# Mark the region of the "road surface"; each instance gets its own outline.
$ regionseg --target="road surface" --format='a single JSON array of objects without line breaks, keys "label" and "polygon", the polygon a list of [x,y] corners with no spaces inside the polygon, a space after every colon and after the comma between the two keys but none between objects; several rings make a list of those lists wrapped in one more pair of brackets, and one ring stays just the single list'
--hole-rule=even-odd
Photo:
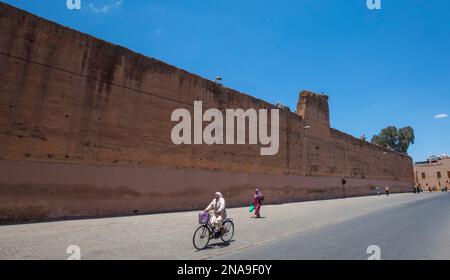
[{"label": "road surface", "polygon": [[387,260],[407,260],[450,259],[450,195],[441,195],[428,199],[409,202],[330,225],[270,242],[266,244],[223,256],[222,259],[250,259],[254,260],[275,259],[300,260],[304,259],[325,260],[365,260],[377,253],[377,258]]},{"label": "road surface", "polygon": [[382,259],[450,259],[450,195],[439,193],[424,193],[419,195],[411,194],[401,194],[386,196],[375,196],[263,206],[262,211],[263,219],[251,219],[247,208],[228,209],[228,215],[233,218],[236,225],[235,239],[229,245],[214,241],[207,250],[199,251],[195,250],[192,244],[192,235],[197,226],[197,211],[189,212],[109,218],[63,221],[44,223],[0,226],[0,259],[56,259],[63,260],[73,256],[73,251],[66,251],[73,245],[79,249],[81,259],[278,259],[366,259],[370,256],[366,252],[368,245],[378,245]]}]

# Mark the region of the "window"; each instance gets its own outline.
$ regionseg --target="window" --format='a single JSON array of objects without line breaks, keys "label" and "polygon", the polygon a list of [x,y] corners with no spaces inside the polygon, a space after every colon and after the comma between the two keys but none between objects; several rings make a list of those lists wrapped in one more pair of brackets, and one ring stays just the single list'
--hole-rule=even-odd
[{"label": "window", "polygon": [[447,177],[450,178],[450,171],[447,171]]},{"label": "window", "polygon": [[437,177],[440,178],[441,178],[441,172],[437,172]]},{"label": "window", "polygon": [[422,172],[421,175],[422,179],[426,179],[426,176],[424,172]]}]

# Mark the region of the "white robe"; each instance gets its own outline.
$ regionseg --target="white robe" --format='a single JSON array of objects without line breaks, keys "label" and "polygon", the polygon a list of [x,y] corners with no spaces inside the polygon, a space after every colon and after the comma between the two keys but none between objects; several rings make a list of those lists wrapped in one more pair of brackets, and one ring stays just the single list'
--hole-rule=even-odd
[{"label": "white robe", "polygon": [[225,201],[223,197],[220,197],[219,200],[213,199],[212,201],[205,210],[207,212],[214,211],[214,212],[210,217],[210,223],[216,227],[221,227],[222,223],[226,218],[227,214],[226,213],[226,208]]}]

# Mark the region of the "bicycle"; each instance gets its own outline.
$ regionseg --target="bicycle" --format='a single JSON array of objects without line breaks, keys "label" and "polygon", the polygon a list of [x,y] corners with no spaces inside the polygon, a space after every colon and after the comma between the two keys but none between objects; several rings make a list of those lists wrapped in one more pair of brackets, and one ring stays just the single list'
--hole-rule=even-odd
[{"label": "bicycle", "polygon": [[194,247],[198,250],[203,250],[208,246],[210,239],[216,239],[220,238],[223,242],[228,243],[231,241],[234,235],[234,224],[232,220],[227,218],[223,223],[222,221],[222,227],[218,236],[214,236],[214,226],[210,222],[210,217],[208,212],[207,219],[205,215],[201,213],[199,215],[199,224],[201,224],[195,231],[193,237],[193,243]]}]

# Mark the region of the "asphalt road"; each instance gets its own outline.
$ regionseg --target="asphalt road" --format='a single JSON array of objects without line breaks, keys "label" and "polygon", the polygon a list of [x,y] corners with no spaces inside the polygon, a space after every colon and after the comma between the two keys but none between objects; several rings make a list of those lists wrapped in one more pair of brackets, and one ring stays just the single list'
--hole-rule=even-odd
[{"label": "asphalt road", "polygon": [[[233,253],[220,256],[221,259],[261,260],[268,259],[297,259],[366,260],[370,257],[378,257],[385,260],[407,259],[450,259],[450,195],[446,194],[435,196],[431,194],[420,194],[429,196],[429,198],[396,205],[344,221],[314,229]],[[367,249],[372,245],[376,245],[375,252]]]},{"label": "asphalt road", "polygon": [[64,260],[74,255],[71,248],[78,247],[81,260],[98,259],[179,259],[183,260],[200,259],[368,259],[366,252],[369,245],[380,246],[382,259],[450,259],[450,224],[449,220],[450,194],[436,193],[425,193],[418,195],[410,193],[387,196],[373,196],[273,205],[263,205],[262,212],[263,219],[251,219],[248,207],[227,209],[228,216],[233,218],[236,228],[234,240],[227,245],[214,239],[206,250],[198,251],[192,246],[192,236],[198,225],[197,211],[123,217],[63,221],[0,226],[0,259],[47,259]]}]

